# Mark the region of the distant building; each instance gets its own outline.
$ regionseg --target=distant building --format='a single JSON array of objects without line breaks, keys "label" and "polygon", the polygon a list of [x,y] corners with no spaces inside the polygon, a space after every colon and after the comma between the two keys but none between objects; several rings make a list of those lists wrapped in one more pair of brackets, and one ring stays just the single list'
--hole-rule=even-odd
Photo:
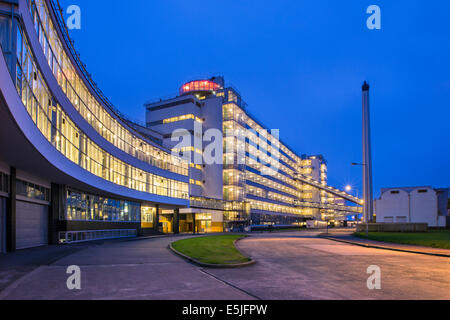
[{"label": "distant building", "polygon": [[[346,200],[357,204],[359,199],[345,192],[327,185],[327,162],[322,155],[300,155],[269,132],[267,127],[250,114],[246,104],[237,90],[226,84],[224,77],[214,77],[210,79],[195,80],[182,85],[178,96],[167,99],[160,99],[146,104],[146,124],[147,128],[162,135],[164,145],[173,151],[190,156],[189,181],[190,206],[180,210],[181,217],[180,232],[190,232],[194,225],[203,232],[216,232],[253,225],[263,225],[267,224],[284,225],[300,224],[309,219],[324,220],[331,220],[340,214],[350,212],[359,213],[362,208],[355,206],[346,206]],[[202,139],[209,130],[218,130],[223,143],[223,162],[203,165],[203,155],[209,143],[202,144]],[[163,210],[161,218],[170,233],[172,210]],[[178,147],[179,142],[186,139],[191,145]]]},{"label": "distant building", "polygon": [[382,189],[380,199],[376,200],[376,210],[377,222],[384,223],[427,223],[429,227],[443,227],[450,226],[450,220],[448,208],[448,199],[449,189],[434,189],[431,187],[404,187],[400,188],[386,188]]}]

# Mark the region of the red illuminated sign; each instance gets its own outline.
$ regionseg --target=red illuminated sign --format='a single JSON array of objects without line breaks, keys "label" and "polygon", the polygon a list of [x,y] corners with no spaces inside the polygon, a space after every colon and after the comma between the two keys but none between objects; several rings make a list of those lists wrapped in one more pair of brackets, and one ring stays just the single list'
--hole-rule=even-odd
[{"label": "red illuminated sign", "polygon": [[195,81],[192,81],[185,84],[180,88],[180,95],[183,95],[190,92],[205,91],[209,91],[211,92],[216,91],[221,89],[220,85],[210,80],[199,80]]}]

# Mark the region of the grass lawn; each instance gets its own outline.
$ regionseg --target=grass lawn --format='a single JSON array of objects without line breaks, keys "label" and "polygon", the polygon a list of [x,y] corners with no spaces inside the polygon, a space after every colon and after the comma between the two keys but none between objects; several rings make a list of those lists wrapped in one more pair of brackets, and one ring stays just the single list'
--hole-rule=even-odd
[{"label": "grass lawn", "polygon": [[[369,233],[368,239],[387,242],[405,244],[417,245],[430,247],[437,248],[450,249],[450,230],[445,230],[433,231],[435,230],[423,233],[411,233],[403,232],[405,233],[393,232],[373,232]],[[366,238],[365,231],[360,233],[355,233],[354,235],[361,238]]]},{"label": "grass lawn", "polygon": [[235,240],[245,237],[241,235],[220,235],[218,236],[214,236],[200,237],[176,241],[177,242],[172,243],[173,248],[182,253],[203,263],[216,264],[229,264],[240,263],[249,261],[250,260],[239,252],[234,245]]}]

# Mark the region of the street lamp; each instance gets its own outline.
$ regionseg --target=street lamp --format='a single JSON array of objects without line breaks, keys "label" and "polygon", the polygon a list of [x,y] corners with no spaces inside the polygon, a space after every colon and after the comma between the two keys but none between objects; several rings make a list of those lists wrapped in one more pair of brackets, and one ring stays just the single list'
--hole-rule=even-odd
[{"label": "street lamp", "polygon": [[[350,194],[350,193],[353,189],[354,188],[350,185],[346,185],[345,187],[345,191]],[[358,223],[358,216],[356,213],[356,223]]]},{"label": "street lamp", "polygon": [[[354,195],[350,192],[353,190],[353,187],[350,185],[346,185],[345,187],[345,191],[352,195]],[[358,213],[356,213],[355,216],[356,224],[358,225],[359,220]],[[359,190],[355,189],[356,191],[356,198],[359,198],[358,191]],[[357,165],[356,163],[352,163],[352,165]]]}]

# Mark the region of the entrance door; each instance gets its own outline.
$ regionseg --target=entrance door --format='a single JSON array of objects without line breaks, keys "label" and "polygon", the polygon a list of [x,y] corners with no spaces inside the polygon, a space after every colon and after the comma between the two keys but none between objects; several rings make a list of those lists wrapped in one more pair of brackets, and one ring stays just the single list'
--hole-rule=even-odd
[{"label": "entrance door", "polygon": [[203,220],[201,221],[200,222],[200,233],[206,233],[211,232],[211,221],[209,220]]},{"label": "entrance door", "polygon": [[163,215],[160,215],[159,221],[162,225],[162,232],[165,233],[172,233],[173,231],[173,215],[161,214]]}]

